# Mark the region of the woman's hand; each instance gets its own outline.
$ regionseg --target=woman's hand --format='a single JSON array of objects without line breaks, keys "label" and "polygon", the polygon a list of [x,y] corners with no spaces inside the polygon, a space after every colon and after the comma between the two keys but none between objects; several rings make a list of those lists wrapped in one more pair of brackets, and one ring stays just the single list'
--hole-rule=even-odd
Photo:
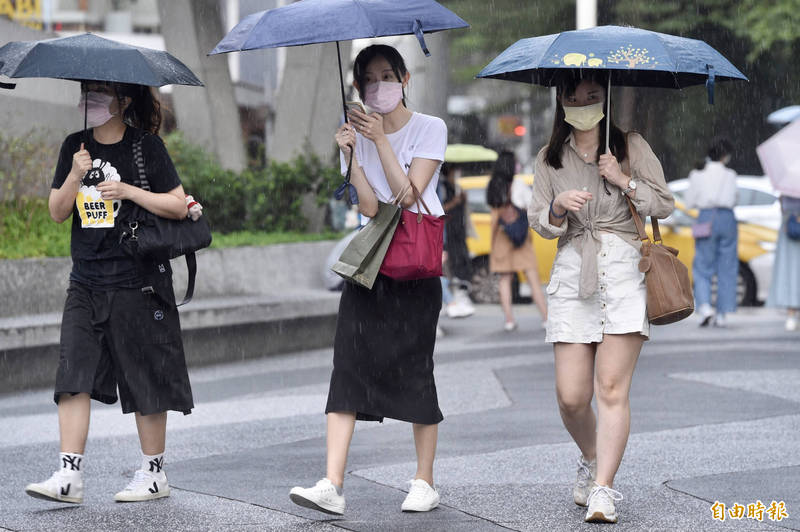
[{"label": "woman's hand", "polygon": [[630,179],[631,178],[623,173],[617,160],[611,153],[603,153],[599,159],[599,172],[602,177],[612,184],[622,189],[626,188]]},{"label": "woman's hand", "polygon": [[593,199],[593,195],[589,191],[571,190],[567,190],[557,195],[553,202],[553,209],[556,215],[566,214],[567,211],[577,212],[584,206],[586,202]]},{"label": "woman's hand", "polygon": [[101,194],[101,198],[104,200],[116,200],[131,199],[131,192],[134,186],[117,181],[103,181],[96,186],[96,188]]},{"label": "woman's hand", "polygon": [[73,158],[72,167],[70,173],[75,178],[79,180],[92,168],[92,159],[88,151],[84,149],[84,144],[81,143],[79,151],[74,153]]},{"label": "woman's hand", "polygon": [[355,145],[356,139],[355,130],[351,124],[343,124],[337,131],[335,135],[335,139],[341,151],[346,157],[350,155],[351,151]]},{"label": "woman's hand", "polygon": [[383,126],[383,116],[378,113],[365,114],[355,109],[351,109],[347,112],[351,122],[359,133],[366,138],[374,142],[377,142],[385,137]]}]

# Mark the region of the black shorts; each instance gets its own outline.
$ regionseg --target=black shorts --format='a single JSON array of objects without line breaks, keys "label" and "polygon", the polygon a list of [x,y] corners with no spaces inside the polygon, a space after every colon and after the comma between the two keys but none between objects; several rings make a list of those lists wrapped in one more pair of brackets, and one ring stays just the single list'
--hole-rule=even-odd
[{"label": "black shorts", "polygon": [[92,398],[107,404],[116,403],[118,387],[123,413],[137,412],[146,415],[173,410],[189,414],[194,405],[184,354],[178,313],[169,277],[170,284],[159,288],[154,292],[137,289],[94,290],[74,281],[69,284],[61,328],[60,353],[54,396],[56,404],[61,394],[89,393]]}]

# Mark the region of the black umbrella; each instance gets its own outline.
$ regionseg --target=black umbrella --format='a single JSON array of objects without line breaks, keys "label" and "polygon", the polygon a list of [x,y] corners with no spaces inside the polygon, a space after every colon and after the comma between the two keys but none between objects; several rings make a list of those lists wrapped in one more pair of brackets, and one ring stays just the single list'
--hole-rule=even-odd
[{"label": "black umbrella", "polygon": [[167,52],[128,45],[87,33],[74,36],[36,41],[14,41],[0,47],[0,74],[13,78],[48,78],[116,82],[152,86],[161,86],[171,84],[202,86],[202,82],[183,63]]},{"label": "black umbrella", "polygon": [[[125,83],[149,86],[176,84],[195,86],[204,85],[183,63],[167,52],[124,44],[87,33],[74,36],[36,41],[12,41],[0,47],[0,74],[13,78],[47,78]],[[85,105],[84,130],[87,130],[88,98]]]}]

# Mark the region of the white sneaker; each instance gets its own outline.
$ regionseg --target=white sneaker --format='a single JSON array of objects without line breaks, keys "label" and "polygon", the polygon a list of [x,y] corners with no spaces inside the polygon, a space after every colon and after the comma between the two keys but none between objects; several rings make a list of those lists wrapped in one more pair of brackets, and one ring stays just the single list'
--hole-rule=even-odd
[{"label": "white sneaker", "polygon": [[798,330],[798,320],[795,315],[791,315],[787,317],[785,324],[785,330],[790,332]]},{"label": "white sneaker", "polygon": [[138,502],[167,497],[171,494],[166,475],[163,471],[156,473],[140,469],[134,472],[134,477],[125,489],[115,494],[114,500],[118,502]]},{"label": "white sneaker", "polygon": [[728,323],[725,314],[717,314],[714,319],[713,325],[716,327],[722,328],[726,328]]},{"label": "white sneaker", "polygon": [[453,301],[447,305],[447,316],[450,318],[461,318],[471,316],[476,311],[468,295],[465,291],[458,289],[453,296]]},{"label": "white sneaker", "polygon": [[415,479],[410,482],[410,486],[408,494],[402,504],[400,509],[404,512],[426,512],[435,508],[439,505],[440,499],[438,492],[423,479]]},{"label": "white sneaker", "polygon": [[81,472],[59,469],[45,482],[28,484],[25,488],[25,492],[29,495],[36,498],[52,501],[79,504],[83,502],[83,484]]},{"label": "white sneaker", "polygon": [[596,476],[596,460],[587,463],[582,456],[578,460],[578,467],[576,484],[573,489],[573,499],[576,505],[587,507],[589,496],[594,486],[594,480]]},{"label": "white sneaker", "polygon": [[515,322],[505,322],[503,329],[507,332],[511,332],[517,329],[517,323]]},{"label": "white sneaker", "polygon": [[705,327],[711,324],[714,319],[715,312],[713,308],[709,304],[705,303],[699,306],[696,311],[699,316],[701,320],[700,325],[701,327]]},{"label": "white sneaker", "polygon": [[618,515],[615,506],[615,501],[622,501],[623,497],[621,493],[606,486],[595,485],[588,498],[588,508],[584,520],[587,522],[597,522],[616,523],[618,519]]},{"label": "white sneaker", "polygon": [[345,499],[343,495],[338,492],[336,487],[328,478],[323,478],[312,488],[295,487],[291,489],[289,496],[293,503],[301,506],[334,515],[343,515],[345,508]]}]

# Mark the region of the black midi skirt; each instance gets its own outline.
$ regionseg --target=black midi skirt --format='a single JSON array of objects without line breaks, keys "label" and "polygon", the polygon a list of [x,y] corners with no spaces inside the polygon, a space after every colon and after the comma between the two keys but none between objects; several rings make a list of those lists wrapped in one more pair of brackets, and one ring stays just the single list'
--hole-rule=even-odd
[{"label": "black midi skirt", "polygon": [[441,306],[441,286],[439,277],[412,281],[397,281],[379,274],[371,291],[346,281],[341,297],[334,346],[334,367],[332,372],[326,412],[355,412],[358,420],[381,421],[386,417],[419,424],[436,424],[444,419],[439,408],[433,372],[434,368],[433,357],[437,324]]}]

